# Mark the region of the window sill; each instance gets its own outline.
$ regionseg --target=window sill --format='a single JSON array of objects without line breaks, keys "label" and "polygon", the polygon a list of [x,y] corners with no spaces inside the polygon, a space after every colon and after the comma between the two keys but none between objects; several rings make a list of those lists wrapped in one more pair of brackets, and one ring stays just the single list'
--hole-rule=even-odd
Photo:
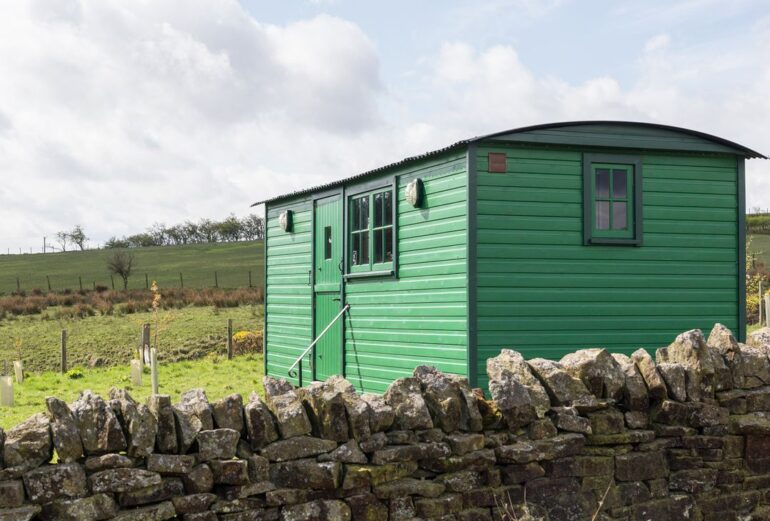
[{"label": "window sill", "polygon": [[382,270],[380,271],[358,272],[345,274],[344,277],[346,280],[355,279],[370,278],[385,277],[389,277],[394,276],[394,270]]},{"label": "window sill", "polygon": [[642,244],[641,239],[629,238],[610,238],[595,237],[591,238],[588,238],[584,245],[606,245],[629,246],[641,246]]}]

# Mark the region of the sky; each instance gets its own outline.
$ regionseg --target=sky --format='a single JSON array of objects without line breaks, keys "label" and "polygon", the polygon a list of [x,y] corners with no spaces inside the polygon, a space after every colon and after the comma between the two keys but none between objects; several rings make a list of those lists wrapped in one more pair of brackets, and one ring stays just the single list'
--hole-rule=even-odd
[{"label": "sky", "polygon": [[[619,1],[571,0],[403,1],[329,0],[1,0],[0,5],[0,251],[40,251],[43,237],[82,224],[94,247],[111,237],[138,233],[154,223],[175,224],[183,221],[248,215],[257,200],[342,178],[469,137],[532,124],[585,119],[617,119],[663,123],[708,132],[770,155],[770,1],[676,0]],[[747,208],[770,208],[770,160],[747,161]]]}]

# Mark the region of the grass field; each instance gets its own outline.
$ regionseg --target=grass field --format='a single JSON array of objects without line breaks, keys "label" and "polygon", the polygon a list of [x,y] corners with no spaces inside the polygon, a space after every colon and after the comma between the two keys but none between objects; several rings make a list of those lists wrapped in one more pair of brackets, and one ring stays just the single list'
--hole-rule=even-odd
[{"label": "grass field", "polygon": [[[45,317],[55,315],[55,310],[51,309],[40,315],[21,316],[0,321],[0,369],[5,362],[10,368],[12,360],[16,359],[19,344],[25,370],[33,372],[56,370],[60,363],[60,337],[62,328],[68,331],[68,363],[70,367],[87,365],[92,356],[100,357],[109,365],[128,364],[139,344],[141,324],[154,322],[152,313],[137,313],[120,316],[95,316],[78,319],[65,319],[59,320]],[[218,310],[211,307],[191,307],[159,311],[159,357],[166,362],[199,358],[213,351],[223,352],[226,348],[227,318],[233,319],[234,331],[245,330],[262,330],[263,307],[258,305]]]},{"label": "grass field", "polygon": [[[181,271],[185,288],[214,287],[216,271],[219,288],[233,288],[249,286],[249,271],[251,271],[253,285],[261,287],[263,280],[263,256],[262,241],[202,244],[160,247],[138,248],[130,250],[135,256],[135,273],[129,280],[129,288],[145,288],[145,273],[150,282],[155,279],[162,287],[179,287]],[[53,290],[79,289],[81,279],[84,289],[92,288],[94,284],[111,287],[111,280],[105,261],[111,250],[89,250],[83,252],[13,255],[0,255],[0,294],[16,291],[18,277],[21,289],[29,291],[35,288],[48,290],[47,275]],[[120,288],[121,280],[115,277],[116,288]]]},{"label": "grass field", "polygon": [[[124,388],[138,401],[144,401],[151,391],[149,374],[144,375],[141,387],[135,388],[131,385],[129,367],[124,365],[109,368],[84,370],[82,378],[75,379],[53,372],[31,375],[21,384],[14,384],[15,403],[13,407],[0,407],[0,427],[8,429],[35,413],[45,411],[45,397],[55,396],[70,403],[76,399],[81,391],[88,389],[107,399],[111,387]],[[262,378],[263,374],[262,355],[252,354],[236,357],[232,360],[207,358],[202,360],[159,364],[159,391],[172,397],[174,404],[178,401],[181,393],[193,388],[204,388],[210,402],[236,392],[241,394],[246,402],[254,389],[263,396]]]},{"label": "grass field", "polygon": [[749,253],[755,254],[765,265],[770,268],[770,235],[762,235],[756,234],[751,236],[751,244]]}]

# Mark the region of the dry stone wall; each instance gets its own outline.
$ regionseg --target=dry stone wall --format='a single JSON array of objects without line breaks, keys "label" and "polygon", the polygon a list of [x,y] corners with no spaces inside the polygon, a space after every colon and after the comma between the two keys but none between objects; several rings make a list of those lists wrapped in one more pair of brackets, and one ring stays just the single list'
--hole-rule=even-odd
[{"label": "dry stone wall", "polygon": [[106,400],[87,391],[72,405],[49,397],[47,414],[38,414],[0,435],[0,520],[165,520],[210,521],[273,520],[397,520],[485,521],[494,519],[603,520],[770,520],[770,329],[753,334],[747,345],[739,344],[729,330],[717,324],[706,340],[700,330],[686,331],[652,357],[642,349],[629,357],[591,348],[567,355],[559,362],[542,359],[524,360],[516,351],[505,350],[487,362],[491,399],[470,388],[465,379],[423,366],[415,369],[413,377],[396,380],[383,396],[357,393],[347,380],[338,376],[299,390],[283,380],[265,377],[265,400],[254,394],[246,403],[236,394],[210,404],[202,390],[187,391],[176,405],[162,394],[139,404],[124,390],[113,390]]}]

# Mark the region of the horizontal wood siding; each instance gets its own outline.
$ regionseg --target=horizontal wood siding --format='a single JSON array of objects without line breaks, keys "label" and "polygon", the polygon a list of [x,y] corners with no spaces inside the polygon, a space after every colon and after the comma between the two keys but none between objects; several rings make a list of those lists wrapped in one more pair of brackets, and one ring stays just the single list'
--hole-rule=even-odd
[{"label": "horizontal wood siding", "polygon": [[[485,360],[508,346],[527,356],[557,359],[576,349],[597,346],[628,353],[640,347],[652,349],[669,344],[677,333],[696,327],[708,331],[716,321],[738,331],[738,215],[737,164],[734,156],[702,156],[671,153],[639,153],[643,159],[643,246],[582,246],[582,153],[578,150],[499,145],[478,148],[477,256],[478,368],[479,384],[486,387]],[[487,155],[490,151],[507,153],[507,173],[488,173]]]},{"label": "horizontal wood siding", "polygon": [[[298,379],[288,378],[287,369],[312,341],[312,296],[308,273],[312,268],[311,249],[312,233],[312,216],[309,203],[303,202],[274,209],[268,208],[266,227],[267,240],[266,265],[266,365],[267,373],[273,376],[285,378],[296,384]],[[293,227],[291,233],[284,232],[279,225],[278,216],[281,211],[288,208],[293,210]],[[307,360],[303,365],[303,383],[308,383],[313,377]]]},{"label": "horizontal wood siding", "polygon": [[[346,300],[351,306],[345,325],[346,351],[346,376],[360,391],[383,392],[394,379],[411,375],[415,367],[422,364],[434,365],[443,371],[465,375],[467,371],[467,264],[466,157],[464,153],[455,153],[397,170],[397,277],[353,280],[346,283]],[[416,175],[424,181],[425,196],[422,208],[413,208],[405,199],[405,186]]]}]

